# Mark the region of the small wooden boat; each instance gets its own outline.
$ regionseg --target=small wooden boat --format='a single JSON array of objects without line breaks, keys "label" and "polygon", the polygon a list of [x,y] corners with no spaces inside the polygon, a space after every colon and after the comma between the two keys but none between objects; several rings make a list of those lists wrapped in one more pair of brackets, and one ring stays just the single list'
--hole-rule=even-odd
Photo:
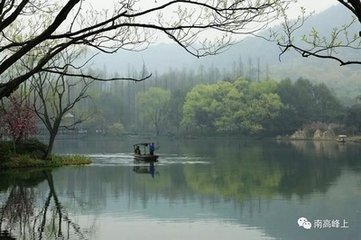
[{"label": "small wooden boat", "polygon": [[[149,162],[156,162],[159,156],[154,154],[155,148],[154,143],[138,143],[133,145],[134,151],[134,160],[138,161]],[[142,150],[140,149],[142,146]]]},{"label": "small wooden boat", "polygon": [[138,161],[151,162],[156,162],[159,156],[157,155],[141,154],[134,154],[134,159]]}]

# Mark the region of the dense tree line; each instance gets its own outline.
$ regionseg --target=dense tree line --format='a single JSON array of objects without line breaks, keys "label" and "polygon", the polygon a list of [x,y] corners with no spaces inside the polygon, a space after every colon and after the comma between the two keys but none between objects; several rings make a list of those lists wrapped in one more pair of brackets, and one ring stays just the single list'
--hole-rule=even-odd
[{"label": "dense tree line", "polygon": [[268,123],[268,130],[282,134],[289,134],[304,126],[313,122],[334,123],[343,124],[343,119],[344,109],[340,101],[335,95],[324,83],[318,84],[314,84],[308,80],[300,78],[296,82],[292,83],[289,79],[284,80],[279,83],[277,88],[277,92],[285,106],[281,110],[279,115],[276,117],[274,122]]},{"label": "dense tree line", "polygon": [[[201,67],[197,71],[191,70],[170,70],[163,74],[154,73],[152,78],[139,82],[118,81],[112,82],[95,82],[87,88],[88,101],[80,101],[69,113],[77,118],[85,112],[91,116],[71,130],[87,130],[88,134],[101,134],[115,136],[126,134],[174,135],[185,134],[255,135],[262,136],[290,135],[297,130],[316,123],[321,124],[325,128],[330,124],[337,125],[342,133],[357,134],[361,132],[361,125],[359,120],[361,115],[361,103],[345,107],[330,88],[324,84],[316,84],[306,79],[299,79],[295,81],[288,79],[279,81],[267,80],[259,81],[255,78],[236,77],[240,69],[235,69],[229,72],[220,70],[215,67],[205,69]],[[136,77],[147,71],[145,66],[141,73],[133,69],[127,74]],[[77,96],[76,91],[72,95]]]},{"label": "dense tree line", "polygon": [[[300,78],[296,82],[289,79],[278,81],[267,80],[259,81],[242,77],[235,78],[236,73],[223,72],[216,68],[204,69],[200,68],[196,71],[192,70],[170,70],[166,73],[160,74],[155,73],[152,78],[142,82],[118,82],[98,83],[93,85],[90,93],[97,109],[96,113],[91,121],[86,122],[83,126],[91,133],[100,132],[106,134],[117,135],[125,133],[161,134],[220,134],[243,135],[265,135],[269,136],[288,135],[312,123],[334,124],[340,126],[343,132],[357,134],[361,129],[357,115],[361,115],[361,105],[357,104],[349,107],[344,107],[332,90],[323,83],[319,84],[313,83],[309,80]],[[140,75],[134,69],[132,75]]]}]

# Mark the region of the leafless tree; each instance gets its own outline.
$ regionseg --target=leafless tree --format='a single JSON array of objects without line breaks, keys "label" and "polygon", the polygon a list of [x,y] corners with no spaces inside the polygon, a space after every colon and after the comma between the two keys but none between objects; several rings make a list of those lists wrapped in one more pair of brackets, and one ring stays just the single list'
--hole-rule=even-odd
[{"label": "leafless tree", "polygon": [[[11,94],[20,84],[39,72],[44,72],[62,73],[65,66],[52,65],[50,60],[66,49],[81,46],[86,46],[105,53],[113,53],[120,49],[137,50],[143,49],[156,40],[156,36],[159,32],[168,37],[194,56],[199,57],[216,53],[231,43],[231,34],[249,34],[263,28],[278,17],[280,8],[295,0],[232,0],[228,1],[220,0],[160,0],[156,1],[142,0],[120,0],[115,2],[113,7],[103,10],[92,8],[88,1],[82,0],[70,0],[66,1],[54,0],[0,0],[0,99]],[[35,62],[31,68],[22,70],[13,75],[15,67],[19,61],[28,61],[32,56]],[[211,33],[217,33],[219,37],[211,39],[204,37]],[[132,80],[143,80],[124,77],[117,79]],[[100,80],[100,77],[88,76]]]},{"label": "leafless tree", "polygon": [[[67,67],[57,74],[50,72],[40,72],[31,77],[30,84],[30,90],[32,98],[32,101],[36,114],[45,126],[49,134],[48,147],[44,159],[48,159],[52,151],[53,145],[60,128],[74,129],[76,125],[90,117],[78,112],[78,115],[75,119],[74,113],[72,121],[68,122],[64,122],[64,116],[72,110],[81,101],[90,97],[87,92],[93,80],[84,78],[78,78],[71,73]],[[80,53],[78,52],[68,52],[67,50],[51,60],[54,65],[65,64],[63,65],[71,66],[73,61],[77,59]]]},{"label": "leafless tree", "polygon": [[[302,57],[313,57],[323,59],[329,59],[338,62],[341,66],[353,64],[361,64],[361,59],[358,58],[361,48],[361,30],[360,26],[361,20],[361,0],[338,0],[339,3],[349,10],[352,17],[349,22],[343,23],[339,26],[333,26],[332,30],[328,36],[323,36],[317,29],[317,27],[313,28],[308,34],[299,33],[305,30],[303,28],[306,21],[310,18],[312,14],[306,14],[305,8],[301,10],[303,11],[297,19],[289,19],[285,11],[282,12],[283,20],[281,30],[281,32],[273,32],[273,40],[276,40],[281,50],[281,56],[290,49],[292,49],[301,54]],[[344,53],[350,53],[350,50],[355,53],[356,53],[354,57]],[[356,25],[360,30],[358,31],[354,31]]]}]

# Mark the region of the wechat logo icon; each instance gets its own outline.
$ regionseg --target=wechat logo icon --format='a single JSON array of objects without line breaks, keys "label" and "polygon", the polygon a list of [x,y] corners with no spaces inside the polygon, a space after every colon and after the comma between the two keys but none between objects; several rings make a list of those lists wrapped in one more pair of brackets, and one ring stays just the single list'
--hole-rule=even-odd
[{"label": "wechat logo icon", "polygon": [[308,230],[312,228],[312,226],[311,222],[308,221],[307,218],[303,217],[300,217],[297,221],[299,227],[303,227],[303,228]]}]

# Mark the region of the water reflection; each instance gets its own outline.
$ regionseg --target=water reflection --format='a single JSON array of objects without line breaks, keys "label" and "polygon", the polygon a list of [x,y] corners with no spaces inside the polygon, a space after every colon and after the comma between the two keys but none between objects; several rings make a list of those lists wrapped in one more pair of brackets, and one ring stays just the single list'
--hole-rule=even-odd
[{"label": "water reflection", "polygon": [[[100,145],[101,149],[94,148],[97,144],[81,143],[82,147],[89,145],[91,149],[77,149],[78,152],[90,153],[95,163],[87,167],[66,167],[44,172],[20,173],[5,173],[0,175],[0,183],[2,208],[1,215],[1,231],[7,231],[11,236],[27,239],[115,239],[157,239],[277,239],[361,239],[361,203],[360,148],[356,145],[346,144],[346,150],[340,150],[337,145],[306,142],[247,142],[222,140],[173,142],[160,140],[161,145],[159,162],[155,165],[134,163],[131,152],[118,152],[126,141],[112,143],[110,149],[104,149],[105,145]],[[303,215],[313,224],[316,220],[338,219],[349,223],[349,229],[312,229],[307,231],[298,227],[297,219]]]},{"label": "water reflection", "polygon": [[301,152],[310,156],[319,156],[323,157],[326,156],[330,158],[337,158],[341,157],[346,154],[350,149],[351,151],[355,149],[355,144],[356,146],[359,144],[351,143],[341,143],[334,141],[300,141],[294,140],[282,144],[291,144],[296,150]]},{"label": "water reflection", "polygon": [[[155,163],[153,162],[147,163],[136,161],[135,162],[134,161],[135,165],[133,168],[133,171],[139,174],[151,174],[149,175],[153,178],[156,176],[154,175],[159,175],[159,171],[156,171]],[[146,165],[147,164],[149,165]]]},{"label": "water reflection", "polygon": [[[73,239],[72,235],[75,234],[78,239],[86,239],[81,228],[76,222],[72,220],[66,209],[62,206],[55,188],[52,174],[50,170],[42,171],[31,171],[26,173],[21,171],[7,172],[1,178],[2,182],[7,184],[2,185],[0,225],[1,239],[17,239],[13,235],[23,239]],[[43,182],[47,182],[48,193],[44,196],[44,192],[38,193],[37,185]],[[6,181],[9,176],[12,182]]]}]

